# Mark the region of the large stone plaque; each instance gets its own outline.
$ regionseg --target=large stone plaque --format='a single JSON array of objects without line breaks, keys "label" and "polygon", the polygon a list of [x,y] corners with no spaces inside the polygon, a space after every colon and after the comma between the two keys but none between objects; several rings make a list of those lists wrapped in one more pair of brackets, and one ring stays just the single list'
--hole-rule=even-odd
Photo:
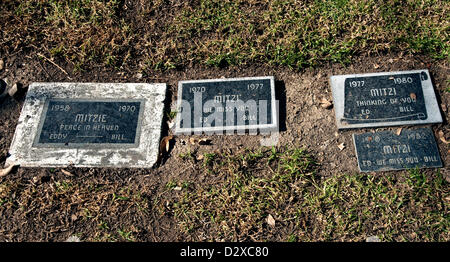
[{"label": "large stone plaque", "polygon": [[141,108],[144,108],[145,101],[101,101],[58,99],[48,99],[45,104],[37,135],[35,139],[34,146],[63,146],[68,147],[79,146],[83,146],[87,144],[96,145],[103,148],[117,144],[136,146],[138,143],[137,138],[139,138],[139,128]]},{"label": "large stone plaque", "polygon": [[71,83],[32,83],[29,88],[23,107],[12,143],[6,165],[17,163],[23,166],[33,166],[56,167],[70,165],[92,167],[151,167],[157,161],[166,88],[166,84],[145,84]]},{"label": "large stone plaque", "polygon": [[180,81],[178,92],[178,108],[176,132],[178,134],[182,133],[186,134],[207,132],[219,133],[225,131],[251,130],[254,131],[258,130],[265,132],[276,130],[278,126],[278,122],[277,105],[275,99],[275,88],[274,77],[257,77],[226,79],[194,80],[188,81]]},{"label": "large stone plaque", "polygon": [[372,133],[372,132],[361,134],[353,134],[354,143],[357,156],[359,169],[363,172],[397,170],[411,168],[423,168],[442,167],[442,164],[437,145],[431,128],[420,128],[416,129],[403,129],[399,136],[391,131],[385,131]]},{"label": "large stone plaque", "polygon": [[411,124],[440,123],[442,119],[435,96],[428,70],[417,70],[413,71],[393,72],[351,75],[332,76],[330,80],[332,88],[336,117],[338,129],[367,127],[388,126]]}]

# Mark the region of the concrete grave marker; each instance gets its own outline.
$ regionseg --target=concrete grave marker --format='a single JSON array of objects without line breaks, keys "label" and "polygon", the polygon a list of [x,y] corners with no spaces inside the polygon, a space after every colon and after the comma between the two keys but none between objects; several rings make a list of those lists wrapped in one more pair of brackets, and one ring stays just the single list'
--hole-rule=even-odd
[{"label": "concrete grave marker", "polygon": [[29,88],[12,143],[6,165],[17,163],[23,166],[59,167],[72,164],[76,166],[85,167],[151,167],[157,161],[166,89],[166,84],[117,83],[32,83]]},{"label": "concrete grave marker", "polygon": [[431,128],[420,128],[416,129],[405,129],[398,135],[391,131],[371,132],[360,134],[353,134],[353,138],[358,161],[358,165],[361,172],[397,170],[417,167],[422,168],[442,167],[442,164],[437,145]]},{"label": "concrete grave marker", "polygon": [[188,134],[205,132],[218,133],[226,131],[232,133],[235,131],[246,131],[244,130],[266,132],[278,130],[278,115],[277,106],[275,98],[275,86],[274,77],[271,76],[267,77],[256,77],[225,79],[195,80],[187,81],[180,81],[178,89],[178,110],[175,134]]},{"label": "concrete grave marker", "polygon": [[331,76],[330,81],[332,89],[336,118],[338,129],[372,127],[419,124],[436,123],[441,123],[442,119],[428,70],[415,70],[411,71],[377,73]]}]

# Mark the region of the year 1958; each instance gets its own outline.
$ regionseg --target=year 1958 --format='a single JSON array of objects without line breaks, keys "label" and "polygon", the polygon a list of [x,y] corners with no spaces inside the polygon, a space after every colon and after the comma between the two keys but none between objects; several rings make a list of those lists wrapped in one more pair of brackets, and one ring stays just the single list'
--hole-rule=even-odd
[{"label": "year 1958", "polygon": [[52,111],[61,111],[66,112],[70,111],[71,107],[68,105],[63,105],[55,104],[57,105],[52,105],[50,109]]},{"label": "year 1958", "polygon": [[123,106],[119,106],[118,109],[119,112],[135,112],[136,110],[136,106],[124,105]]}]

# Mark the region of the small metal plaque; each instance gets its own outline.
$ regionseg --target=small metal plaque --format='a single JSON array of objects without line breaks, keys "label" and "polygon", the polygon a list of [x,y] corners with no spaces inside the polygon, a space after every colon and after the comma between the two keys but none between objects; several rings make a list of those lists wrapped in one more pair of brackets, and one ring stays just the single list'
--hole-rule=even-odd
[{"label": "small metal plaque", "polygon": [[75,147],[86,144],[90,144],[101,145],[103,149],[109,144],[132,145],[137,146],[139,137],[138,132],[141,108],[143,105],[143,101],[122,101],[118,100],[114,101],[98,101],[65,99],[50,99],[46,101],[35,141],[34,146],[52,146]]},{"label": "small metal plaque", "polygon": [[397,170],[411,168],[425,168],[442,167],[442,164],[437,145],[431,128],[420,128],[416,129],[403,129],[400,136],[391,131],[385,131],[373,133],[370,132],[362,134],[353,134],[354,143],[358,161],[358,165],[361,172],[382,171]]},{"label": "small metal plaque", "polygon": [[252,77],[248,78],[179,81],[177,125],[176,134],[183,133],[189,134],[193,132],[215,132],[229,130],[253,130],[268,131],[276,129],[278,120],[275,97],[274,81],[274,77]]},{"label": "small metal plaque", "polygon": [[393,72],[369,74],[336,76],[331,77],[331,82],[335,107],[337,124],[339,129],[361,127],[390,126],[394,125],[436,123],[442,122],[442,118],[437,103],[429,74],[427,70],[418,70],[414,71]]}]

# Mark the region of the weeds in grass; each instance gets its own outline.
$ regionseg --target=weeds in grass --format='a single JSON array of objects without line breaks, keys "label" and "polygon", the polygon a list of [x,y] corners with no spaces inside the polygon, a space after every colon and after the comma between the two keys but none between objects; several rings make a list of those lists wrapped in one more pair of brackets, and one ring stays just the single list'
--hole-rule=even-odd
[{"label": "weeds in grass", "polygon": [[[368,235],[379,235],[383,241],[448,241],[449,218],[448,213],[449,203],[441,200],[449,193],[448,184],[439,172],[432,177],[427,176],[421,170],[415,169],[403,172],[397,177],[391,176],[360,174],[345,174],[324,178],[317,177],[316,172],[317,165],[304,149],[291,149],[277,150],[273,148],[265,151],[250,151],[239,156],[223,155],[216,155],[215,160],[204,170],[212,175],[224,177],[224,182],[204,185],[194,184],[182,193],[174,204],[174,214],[183,230],[194,236],[207,234],[209,240],[244,241],[248,240],[261,241],[267,240],[292,241],[330,241],[343,240],[364,241]],[[269,227],[265,220],[269,213],[277,220],[276,229]]]},{"label": "weeds in grass", "polygon": [[177,182],[172,180],[171,180],[166,184],[165,188],[166,186],[166,189],[171,190],[177,186]]},{"label": "weeds in grass", "polygon": [[214,153],[205,153],[204,156],[203,167],[210,166],[213,162],[216,156],[216,154]]},{"label": "weeds in grass", "polygon": [[436,59],[449,59],[449,20],[446,16],[450,11],[450,6],[444,1],[437,0],[423,1],[358,1],[354,0],[298,1],[255,1],[207,0],[176,2],[159,1],[141,2],[133,6],[123,1],[101,1],[97,0],[69,1],[41,1],[31,0],[23,1],[11,0],[0,3],[2,31],[0,37],[0,45],[3,53],[37,50],[54,59],[59,59],[72,65],[74,71],[97,66],[116,67],[139,64],[143,72],[150,70],[168,70],[194,64],[213,66],[241,65],[252,63],[286,66],[295,69],[318,65],[325,62],[348,63],[354,55],[394,51],[416,54],[426,54]]},{"label": "weeds in grass", "polygon": [[107,222],[104,221],[100,221],[98,225],[98,228],[101,230],[108,230],[110,229]]},{"label": "weeds in grass", "polygon": [[[128,184],[122,186],[106,181],[89,181],[73,178],[53,178],[47,182],[35,184],[25,180],[5,180],[0,183],[0,213],[6,217],[14,214],[37,218],[32,227],[45,227],[39,218],[50,217],[55,228],[83,227],[76,230],[95,229],[81,232],[86,240],[101,241],[133,241],[142,239],[140,230],[132,225],[142,225],[142,220],[172,217],[184,234],[194,240],[233,241],[364,241],[367,236],[375,235],[384,241],[449,241],[449,185],[441,173],[416,169],[386,174],[343,174],[326,177],[318,176],[316,170],[320,167],[305,149],[265,148],[258,150],[247,150],[238,154],[216,153],[204,167],[201,163],[196,167],[201,174],[215,179],[206,179],[204,183],[194,183],[188,180],[170,180],[166,183],[161,184],[162,190],[155,195],[147,195],[149,191]],[[274,228],[266,222],[270,214],[276,222]],[[5,220],[5,225],[12,226],[9,221]],[[55,209],[60,216],[55,217]]]},{"label": "weeds in grass", "polygon": [[[137,231],[132,225],[142,217],[148,215],[151,200],[141,192],[145,189],[133,187],[128,184],[121,186],[115,182],[93,179],[87,180],[79,179],[75,176],[69,178],[65,177],[57,177],[57,171],[55,176],[48,180],[39,179],[32,182],[27,178],[20,178],[10,182],[0,181],[0,214],[6,217],[14,213],[24,215],[23,225],[27,225],[26,217],[33,217],[33,228],[38,227],[45,228],[47,223],[52,223],[51,227],[56,228],[55,232],[63,228],[73,230],[74,226],[78,232],[83,234],[86,241],[134,241],[136,237],[132,235]],[[14,230],[18,230],[22,233],[17,233],[12,238],[19,237],[29,239],[26,233],[21,232],[22,226]],[[10,221],[2,224],[4,229]],[[5,234],[0,234],[0,239],[4,239]],[[122,229],[122,233],[117,232]]]},{"label": "weeds in grass", "polygon": [[126,231],[122,229],[120,229],[116,231],[118,232],[118,233],[122,238],[123,239],[130,242],[134,241],[134,238],[131,231]]},{"label": "weeds in grass", "polygon": [[74,70],[81,70],[90,64],[115,67],[127,62],[130,42],[133,37],[133,32],[127,23],[120,18],[121,6],[119,1],[99,1],[95,0],[71,1],[40,1],[31,0],[27,1],[6,1],[2,6],[2,10],[8,10],[10,15],[13,15],[11,20],[1,22],[4,26],[2,46],[10,44],[16,44],[15,39],[10,36],[19,33],[23,38],[22,44],[28,48],[33,47],[33,51],[41,50],[49,54],[51,58],[62,59],[72,64]]},{"label": "weeds in grass", "polygon": [[170,111],[167,115],[168,120],[171,121],[174,119],[175,119],[177,112],[178,111]]},{"label": "weeds in grass", "polygon": [[184,159],[182,160],[192,159],[190,160],[194,159],[194,153],[189,150],[185,153],[181,153],[179,154],[179,158]]}]

